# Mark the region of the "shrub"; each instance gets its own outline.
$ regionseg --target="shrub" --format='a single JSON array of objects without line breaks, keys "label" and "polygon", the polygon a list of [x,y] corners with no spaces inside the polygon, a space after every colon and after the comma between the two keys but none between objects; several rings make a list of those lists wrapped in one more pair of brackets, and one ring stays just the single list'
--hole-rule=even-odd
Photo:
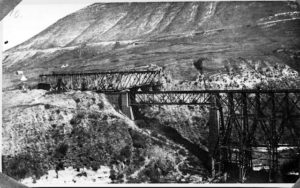
[{"label": "shrub", "polygon": [[38,178],[45,174],[46,173],[48,169],[48,165],[44,165],[47,163],[47,159],[43,158],[37,154],[36,154],[23,153],[18,155],[13,157],[14,158],[3,157],[3,163],[5,164],[3,167],[3,172],[9,176],[13,177],[15,179],[19,180],[30,176],[34,176]]},{"label": "shrub", "polygon": [[159,172],[161,172],[157,167],[156,163],[150,163],[152,164],[148,165],[144,172],[145,175],[148,176],[152,184],[153,183],[160,183],[160,179],[161,173]]},{"label": "shrub", "polygon": [[79,119],[83,119],[84,118],[86,113],[84,112],[79,112],[76,117]]},{"label": "shrub", "polygon": [[104,107],[104,103],[102,101],[97,104],[100,110],[102,110]]},{"label": "shrub", "polygon": [[60,110],[58,108],[56,111],[57,114],[60,114]]},{"label": "shrub", "polygon": [[147,128],[150,126],[143,120],[136,120],[135,123],[139,128]]},{"label": "shrub", "polygon": [[68,150],[69,147],[68,144],[64,143],[62,143],[56,148],[55,152],[54,157],[61,158],[63,158],[66,154]]},{"label": "shrub", "polygon": [[81,120],[85,117],[86,113],[84,112],[78,112],[77,115],[70,120],[70,124],[74,126],[75,125],[76,125],[80,124]]},{"label": "shrub", "polygon": [[131,136],[133,144],[133,147],[138,148],[147,148],[148,143],[150,142],[149,138],[148,138],[140,133],[136,132],[138,131],[133,130],[129,130],[129,132]]},{"label": "shrub", "polygon": [[50,109],[51,106],[48,104],[46,104],[44,105],[45,109]]},{"label": "shrub", "polygon": [[71,126],[72,125],[76,125],[77,123],[76,118],[72,118],[70,121]]},{"label": "shrub", "polygon": [[99,168],[101,164],[99,163],[101,162],[96,161],[92,161],[91,163],[91,167],[93,171],[97,171]]},{"label": "shrub", "polygon": [[118,157],[120,161],[122,161],[130,163],[132,155],[132,148],[129,146],[125,146],[120,152],[120,156]]},{"label": "shrub", "polygon": [[153,160],[153,163],[152,168],[159,168],[161,172],[162,175],[166,175],[167,174],[171,171],[175,170],[174,168],[176,164],[176,160],[175,155],[160,147],[156,146],[155,146],[148,150],[147,153],[148,157]]},{"label": "shrub", "polygon": [[93,119],[98,119],[102,116],[98,113],[89,113],[88,116],[88,118]]}]

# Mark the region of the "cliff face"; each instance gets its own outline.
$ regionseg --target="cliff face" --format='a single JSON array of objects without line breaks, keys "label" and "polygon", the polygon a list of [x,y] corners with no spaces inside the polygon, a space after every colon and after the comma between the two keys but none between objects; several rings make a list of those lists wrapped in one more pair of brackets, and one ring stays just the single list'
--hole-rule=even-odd
[{"label": "cliff face", "polygon": [[62,70],[61,65],[69,65],[63,70],[71,71],[95,69],[124,69],[124,67],[141,66],[149,64],[155,64],[166,67],[177,79],[194,79],[198,72],[193,65],[193,61],[204,56],[207,60],[204,64],[206,70],[217,69],[224,70],[224,61],[230,57],[235,58],[239,57],[266,60],[276,62],[285,63],[299,71],[299,58],[300,8],[296,2],[184,2],[172,3],[120,3],[94,4],[67,16],[61,19],[37,35],[21,44],[5,52],[3,65],[5,86],[12,84],[16,81],[9,73],[21,69],[26,71],[31,81],[42,72]]}]

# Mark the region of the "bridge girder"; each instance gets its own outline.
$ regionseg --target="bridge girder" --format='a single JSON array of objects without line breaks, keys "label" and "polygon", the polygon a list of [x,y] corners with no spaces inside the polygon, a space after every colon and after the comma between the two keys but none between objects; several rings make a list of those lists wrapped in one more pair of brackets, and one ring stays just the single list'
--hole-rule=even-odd
[{"label": "bridge girder", "polygon": [[52,89],[59,90],[80,90],[113,91],[119,91],[128,89],[136,87],[141,87],[147,85],[151,86],[152,85],[158,85],[158,79],[161,72],[159,71],[117,71],[113,72],[112,71],[108,72],[102,72],[80,73],[59,73],[40,75],[40,83],[46,83],[50,84]]}]

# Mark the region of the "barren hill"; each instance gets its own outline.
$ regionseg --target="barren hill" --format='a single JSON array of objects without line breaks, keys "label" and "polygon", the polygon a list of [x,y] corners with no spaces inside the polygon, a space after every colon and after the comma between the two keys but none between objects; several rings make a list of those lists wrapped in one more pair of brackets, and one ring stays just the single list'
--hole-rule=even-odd
[{"label": "barren hill", "polygon": [[[194,79],[198,73],[192,62],[201,57],[209,59],[204,63],[206,70],[215,69],[224,70],[224,61],[230,58],[239,58],[265,60],[272,62],[285,63],[299,71],[299,60],[300,6],[295,2],[174,2],[170,3],[102,3],[94,4],[69,15],[59,20],[37,35],[17,46],[5,52],[3,65],[4,75],[4,88],[13,85],[18,79],[11,74],[17,70],[24,70],[30,81],[36,81],[37,75],[51,71],[72,71],[98,69],[122,69],[130,67],[154,64],[165,67],[175,78],[181,80]],[[61,65],[67,65],[64,69]]]}]

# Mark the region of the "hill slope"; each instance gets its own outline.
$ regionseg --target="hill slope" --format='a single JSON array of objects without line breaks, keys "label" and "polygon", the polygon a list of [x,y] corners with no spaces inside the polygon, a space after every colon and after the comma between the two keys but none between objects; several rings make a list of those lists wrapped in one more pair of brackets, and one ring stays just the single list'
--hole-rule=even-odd
[{"label": "hill slope", "polygon": [[175,2],[173,3],[120,3],[94,4],[67,16],[61,19],[37,35],[21,44],[5,52],[3,65],[4,75],[4,87],[14,84],[17,80],[11,73],[17,70],[24,70],[29,77],[31,81],[35,81],[39,73],[62,70],[62,65],[69,65],[63,71],[71,71],[97,69],[120,69],[125,67],[140,66],[150,64],[157,64],[165,67],[176,79],[195,79],[198,73],[193,65],[193,61],[201,57],[206,57],[205,68],[223,70],[225,60],[229,58],[240,58],[266,60],[273,62],[285,63],[299,71],[299,58],[300,8],[296,2]]}]

